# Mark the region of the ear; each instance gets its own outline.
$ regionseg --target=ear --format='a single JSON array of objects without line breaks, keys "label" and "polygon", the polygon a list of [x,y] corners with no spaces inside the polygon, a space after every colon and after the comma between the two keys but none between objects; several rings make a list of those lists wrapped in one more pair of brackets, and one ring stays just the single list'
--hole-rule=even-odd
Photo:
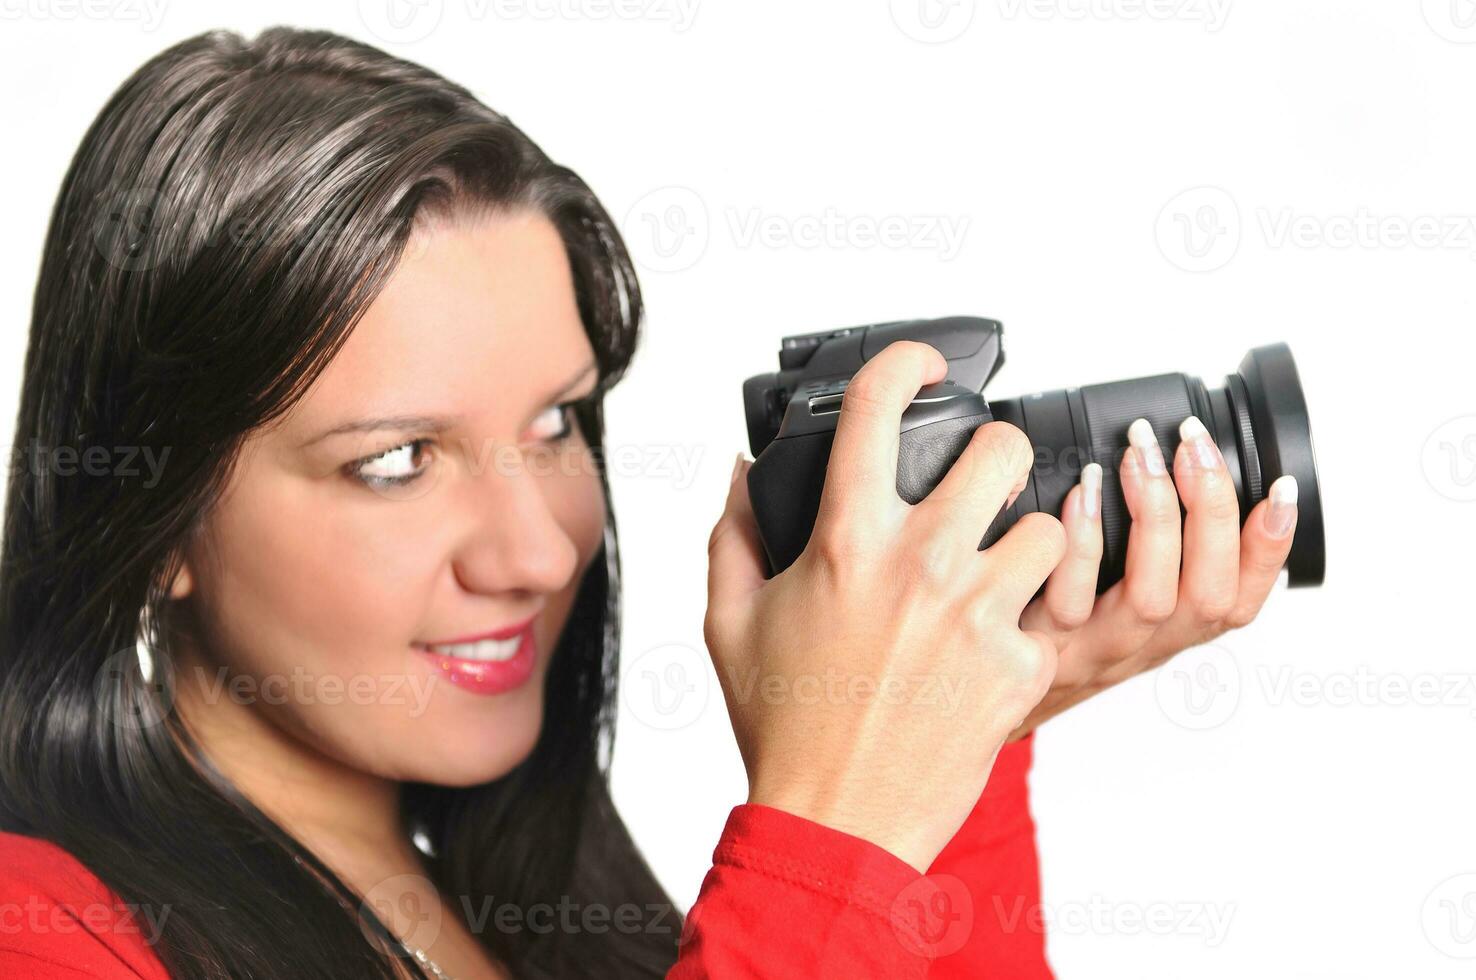
[{"label": "ear", "polygon": [[182,560],[169,589],[169,598],[173,600],[183,599],[190,595],[193,589],[193,577],[187,560]]}]

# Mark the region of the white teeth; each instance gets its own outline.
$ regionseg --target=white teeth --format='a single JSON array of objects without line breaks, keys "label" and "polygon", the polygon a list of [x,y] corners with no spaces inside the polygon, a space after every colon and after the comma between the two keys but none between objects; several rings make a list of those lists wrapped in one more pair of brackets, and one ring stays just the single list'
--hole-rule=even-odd
[{"label": "white teeth", "polygon": [[505,661],[515,656],[522,639],[521,635],[501,640],[485,640],[472,643],[449,645],[427,645],[427,649],[439,654],[477,661]]}]

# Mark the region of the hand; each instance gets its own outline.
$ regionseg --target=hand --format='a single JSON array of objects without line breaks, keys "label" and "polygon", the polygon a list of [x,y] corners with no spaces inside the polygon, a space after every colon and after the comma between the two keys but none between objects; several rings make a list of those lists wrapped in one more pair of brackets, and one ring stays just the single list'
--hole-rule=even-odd
[{"label": "hand", "polygon": [[[1120,464],[1121,483],[1131,519],[1124,578],[1096,598],[1095,594],[1102,544],[1100,511],[1101,467],[1091,463],[1062,506],[1068,538],[1067,556],[1049,579],[1044,594],[1026,607],[1021,629],[1043,632],[1056,642],[1060,659],[1051,689],[1011,738],[1022,738],[1043,721],[1109,687],[1162,664],[1178,652],[1250,623],[1257,616],[1289,555],[1297,518],[1295,477],[1283,476],[1271,485],[1267,498],[1250,511],[1242,531],[1238,498],[1224,460],[1202,423],[1192,416],[1183,421],[1171,479],[1150,424],[1139,418],[1129,430],[1130,447]],[[1181,528],[1180,499],[1186,512]]]},{"label": "hand", "polygon": [[1056,517],[1028,514],[993,546],[981,553],[977,544],[1007,499],[1024,487],[1034,454],[1022,431],[1005,423],[984,424],[932,494],[914,506],[897,496],[896,473],[901,414],[919,388],[946,376],[946,360],[926,344],[899,340],[868,361],[845,390],[815,526],[805,551],[786,570],[768,580],[740,457],[724,513],[712,531],[705,638],[718,672],[750,784],[749,801],[776,807],[876,843],[923,872],[962,824],[982,792],[999,748],[1050,686],[1056,648],[1044,635],[1020,628],[1021,612],[1064,554],[1065,532]]}]

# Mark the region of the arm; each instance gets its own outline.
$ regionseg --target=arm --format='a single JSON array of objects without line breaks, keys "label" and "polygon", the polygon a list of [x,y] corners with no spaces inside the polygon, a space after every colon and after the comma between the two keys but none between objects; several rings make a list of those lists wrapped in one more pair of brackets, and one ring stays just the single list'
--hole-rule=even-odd
[{"label": "arm", "polygon": [[926,881],[912,866],[872,843],[771,807],[747,803],[732,810],[698,898],[687,917],[679,959],[667,980],[742,977],[780,978],[853,977],[924,978],[930,959],[904,904],[914,889]]},{"label": "arm", "polygon": [[985,790],[968,819],[924,875],[883,848],[772,807],[750,804],[732,810],[697,901],[687,917],[679,961],[667,980],[719,977],[807,978],[825,976],[909,978],[1008,977],[1012,980],[1050,980],[1039,911],[1039,881],[1026,782],[1033,739],[1025,738],[1002,749]]},{"label": "arm", "polygon": [[[691,915],[692,929],[675,976],[925,976],[950,908],[949,878],[924,875],[977,808],[997,757],[1016,758],[1001,748],[1049,687],[1057,651],[1045,634],[1021,629],[1020,614],[1063,557],[1066,535],[1059,520],[1029,513],[983,553],[976,546],[992,519],[1026,484],[1034,453],[1020,429],[998,421],[981,426],[936,488],[919,504],[907,504],[896,493],[896,436],[901,415],[921,386],[941,380],[947,365],[937,349],[906,341],[890,344],[857,372],[844,393],[813,530],[803,553],[780,574],[768,577],[740,457],[725,510],[709,540],[709,600],[704,629],[749,779],[748,807],[739,807]],[[939,681],[958,694],[946,712],[935,709]],[[822,698],[811,693],[833,677],[844,683]],[[750,815],[765,814],[766,828],[749,824]]]},{"label": "arm", "polygon": [[943,895],[928,934],[936,960],[927,976],[932,980],[1004,976],[1014,980],[1050,980],[1053,976],[1046,959],[1035,829],[1029,806],[1028,775],[1033,753],[1033,738],[1027,737],[1006,745],[1000,752],[983,794],[964,824],[929,868],[929,878],[939,885]]}]

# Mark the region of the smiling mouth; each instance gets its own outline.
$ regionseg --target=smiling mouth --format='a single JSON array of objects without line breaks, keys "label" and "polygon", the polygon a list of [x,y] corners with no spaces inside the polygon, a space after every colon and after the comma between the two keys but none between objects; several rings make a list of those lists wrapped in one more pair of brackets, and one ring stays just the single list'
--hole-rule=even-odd
[{"label": "smiling mouth", "polygon": [[516,656],[525,637],[530,630],[536,615],[508,627],[438,643],[427,643],[417,642],[413,644],[417,649],[437,655],[478,662],[505,662]]},{"label": "smiling mouth", "polygon": [[483,662],[502,662],[511,659],[517,652],[522,640],[522,632],[508,639],[490,639],[467,643],[460,643],[447,645],[415,644],[417,648],[439,655]]},{"label": "smiling mouth", "polygon": [[492,636],[446,644],[413,643],[412,648],[425,655],[431,668],[459,688],[475,695],[498,695],[520,688],[534,676],[538,659],[537,647],[533,628],[534,619],[530,618],[511,635]]}]

